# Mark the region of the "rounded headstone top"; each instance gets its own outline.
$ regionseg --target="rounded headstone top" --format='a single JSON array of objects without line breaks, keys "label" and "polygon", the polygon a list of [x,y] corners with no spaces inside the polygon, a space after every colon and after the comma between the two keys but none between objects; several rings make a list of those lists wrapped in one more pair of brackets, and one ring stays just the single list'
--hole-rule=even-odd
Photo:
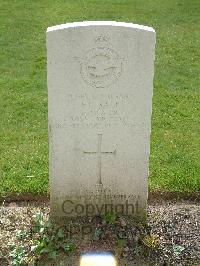
[{"label": "rounded headstone top", "polygon": [[81,22],[76,22],[63,24],[50,27],[47,28],[47,33],[49,32],[71,28],[93,26],[107,26],[122,27],[131,28],[135,29],[148,31],[151,32],[155,32],[155,30],[151,27],[141,25],[137,24],[123,22],[109,21],[85,21]]}]

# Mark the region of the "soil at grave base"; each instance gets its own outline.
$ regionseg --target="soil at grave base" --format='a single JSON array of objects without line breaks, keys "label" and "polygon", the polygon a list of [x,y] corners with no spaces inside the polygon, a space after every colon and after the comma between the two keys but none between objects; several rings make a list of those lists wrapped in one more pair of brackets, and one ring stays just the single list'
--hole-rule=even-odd
[{"label": "soil at grave base", "polygon": [[[37,263],[42,266],[49,265],[53,265],[57,266],[66,265],[74,266],[78,265],[80,254],[87,251],[111,251],[116,254],[120,254],[119,266],[145,265],[158,265],[200,265],[200,235],[199,231],[200,221],[200,205],[196,202],[181,201],[183,202],[166,202],[150,204],[148,208],[148,227],[139,229],[134,226],[128,218],[124,217],[120,217],[117,221],[116,225],[109,225],[106,237],[93,240],[88,239],[87,235],[80,241],[76,243],[76,250],[71,256],[67,256],[61,253],[55,262],[47,260],[45,256]],[[7,265],[9,251],[8,244],[14,243],[18,246],[20,243],[16,236],[17,230],[29,230],[33,222],[33,217],[36,213],[41,212],[48,216],[49,210],[49,206],[48,202],[44,203],[24,202],[12,202],[3,205],[0,209],[0,227],[1,231],[0,238],[0,265]],[[149,253],[143,256],[140,252],[138,259],[136,248],[137,246],[133,244],[138,241],[138,237],[142,236],[149,232],[153,235],[158,237],[160,244]],[[118,237],[122,234],[122,238],[127,241],[122,247],[116,246],[114,241],[116,234]],[[96,220],[92,221],[94,227],[104,232],[104,227],[97,216]],[[81,226],[90,221],[84,220],[89,218],[82,219],[73,221],[73,225]],[[22,244],[28,249],[30,249],[30,238],[25,239]],[[149,247],[145,248],[149,252]],[[133,234],[129,235],[130,231]]]},{"label": "soil at grave base", "polygon": [[[156,203],[162,203],[162,201],[171,201],[175,202],[178,201],[185,200],[193,202],[200,202],[200,193],[198,192],[179,192],[159,191],[150,191],[148,194],[148,202],[149,204]],[[37,201],[40,205],[40,203],[49,202],[50,197],[49,194],[44,194],[24,193],[11,193],[5,196],[0,196],[0,205],[3,201],[8,203],[13,202],[25,202],[23,201],[30,202],[35,202],[36,205]]]}]

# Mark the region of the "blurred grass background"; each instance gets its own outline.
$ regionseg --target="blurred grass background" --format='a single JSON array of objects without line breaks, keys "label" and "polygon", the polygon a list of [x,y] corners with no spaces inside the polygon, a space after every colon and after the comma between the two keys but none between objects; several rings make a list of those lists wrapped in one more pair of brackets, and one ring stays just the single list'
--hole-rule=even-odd
[{"label": "blurred grass background", "polygon": [[57,0],[46,1],[42,0],[0,0],[1,17],[0,44],[1,48],[0,59],[1,76],[0,83],[0,195],[6,195],[12,192],[21,192],[44,193],[48,192],[48,149],[47,106],[46,61],[45,34],[47,27],[68,22],[88,20],[112,20],[129,22],[151,26],[156,29],[157,35],[153,107],[151,149],[149,186],[151,191],[159,190],[166,191],[200,191],[200,110],[199,69],[200,25],[199,21],[200,7],[200,0],[98,0],[69,0],[65,1]]}]

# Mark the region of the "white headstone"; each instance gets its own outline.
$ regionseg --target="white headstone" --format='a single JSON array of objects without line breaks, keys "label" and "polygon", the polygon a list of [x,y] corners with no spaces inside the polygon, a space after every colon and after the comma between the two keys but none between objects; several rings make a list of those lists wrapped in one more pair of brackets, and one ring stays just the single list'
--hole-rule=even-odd
[{"label": "white headstone", "polygon": [[148,167],[150,148],[150,139],[154,62],[155,32],[152,28],[128,23],[101,21],[103,22],[85,22],[65,24],[48,28],[47,32],[49,119],[50,177],[51,216],[74,216],[102,214],[108,212],[114,212],[144,217],[146,213],[148,182]]}]

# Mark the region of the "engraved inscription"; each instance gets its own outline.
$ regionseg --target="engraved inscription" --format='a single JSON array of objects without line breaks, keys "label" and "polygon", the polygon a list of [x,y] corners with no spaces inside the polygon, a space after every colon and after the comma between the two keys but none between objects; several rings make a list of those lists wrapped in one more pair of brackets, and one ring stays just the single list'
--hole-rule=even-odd
[{"label": "engraved inscription", "polygon": [[102,175],[101,171],[102,167],[102,154],[113,155],[117,154],[116,153],[116,148],[115,150],[111,152],[107,151],[106,153],[106,151],[102,151],[101,149],[102,143],[102,134],[98,134],[98,144],[97,151],[83,151],[83,153],[88,154],[97,154],[98,162],[98,184],[101,185],[102,185]]},{"label": "engraved inscription", "polygon": [[105,87],[110,85],[116,81],[120,76],[122,72],[122,60],[119,56],[117,52],[109,47],[108,39],[104,36],[98,36],[95,41],[96,43],[96,47],[86,52],[85,55],[81,61],[81,74],[85,82],[97,88]]},{"label": "engraved inscription", "polygon": [[[96,93],[92,94],[85,93],[81,94],[75,93],[69,93],[64,96],[64,100],[70,111],[73,107],[73,112],[67,112],[63,118],[58,120],[52,124],[52,128],[66,128],[70,127],[77,128],[99,128],[110,128],[116,126],[120,126],[124,128],[130,129],[134,129],[135,132],[139,130],[142,132],[144,127],[145,122],[142,118],[139,122],[134,119],[134,115],[132,111],[132,107],[134,104],[135,98],[134,94],[129,93],[119,94],[114,94],[100,93],[97,95]],[[126,112],[123,111],[125,106],[128,111]]]}]

